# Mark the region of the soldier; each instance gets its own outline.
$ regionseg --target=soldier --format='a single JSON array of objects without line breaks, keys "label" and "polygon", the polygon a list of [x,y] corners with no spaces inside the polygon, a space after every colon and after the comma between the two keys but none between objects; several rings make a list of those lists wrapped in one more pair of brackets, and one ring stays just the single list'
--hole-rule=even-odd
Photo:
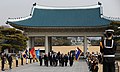
[{"label": "soldier", "polygon": [[113,34],[114,30],[109,29],[105,31],[105,37],[100,43],[100,50],[102,54],[103,52],[103,72],[115,72],[115,57],[116,45],[115,41],[113,37]]},{"label": "soldier", "polygon": [[71,63],[69,63],[71,67],[73,64],[73,62],[74,58],[72,54],[72,52],[69,57],[69,61]]},{"label": "soldier", "polygon": [[4,69],[5,57],[3,53],[2,52],[1,61],[2,59],[1,63],[2,65],[0,66],[2,66],[1,70],[4,71]]}]

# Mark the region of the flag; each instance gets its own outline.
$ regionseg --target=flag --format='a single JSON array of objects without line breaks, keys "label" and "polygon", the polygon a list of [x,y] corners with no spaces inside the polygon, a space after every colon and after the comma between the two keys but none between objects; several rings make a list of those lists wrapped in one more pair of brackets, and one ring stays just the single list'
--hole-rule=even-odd
[{"label": "flag", "polygon": [[33,47],[30,51],[30,53],[32,57],[32,58],[36,58],[35,48]]},{"label": "flag", "polygon": [[77,48],[75,52],[75,59],[78,60],[82,52],[77,46]]},{"label": "flag", "polygon": [[41,50],[36,50],[36,56],[39,60],[40,51]]},{"label": "flag", "polygon": [[29,54],[27,49],[26,48],[25,53],[28,57]]},{"label": "flag", "polygon": [[28,55],[28,50],[27,49],[22,52],[22,55],[25,59]]}]

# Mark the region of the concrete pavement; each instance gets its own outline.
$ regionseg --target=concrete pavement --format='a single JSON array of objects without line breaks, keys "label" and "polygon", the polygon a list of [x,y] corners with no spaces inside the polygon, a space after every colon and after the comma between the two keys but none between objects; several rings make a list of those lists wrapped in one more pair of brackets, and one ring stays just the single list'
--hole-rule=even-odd
[{"label": "concrete pavement", "polygon": [[86,64],[85,60],[80,60],[79,62],[75,61],[73,66],[71,68],[70,66],[64,67],[56,66],[58,67],[54,67],[48,66],[50,67],[43,66],[39,66],[39,62],[26,65],[17,67],[18,68],[12,68],[14,69],[3,71],[6,72],[89,72],[88,69],[87,62]]}]

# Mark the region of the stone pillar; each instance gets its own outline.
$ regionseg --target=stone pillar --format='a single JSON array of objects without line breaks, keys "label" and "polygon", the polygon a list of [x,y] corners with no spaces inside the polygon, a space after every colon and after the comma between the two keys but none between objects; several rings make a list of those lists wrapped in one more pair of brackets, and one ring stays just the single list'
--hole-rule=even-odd
[{"label": "stone pillar", "polygon": [[34,47],[35,37],[31,37],[31,48],[33,48]]},{"label": "stone pillar", "polygon": [[28,51],[31,45],[30,44],[30,37],[28,37],[27,44],[27,49]]},{"label": "stone pillar", "polygon": [[87,46],[87,36],[84,36],[84,58],[86,58]]},{"label": "stone pillar", "polygon": [[49,50],[48,47],[48,36],[46,34],[45,39],[45,52],[47,55]]},{"label": "stone pillar", "polygon": [[52,51],[52,37],[48,37],[48,52]]}]

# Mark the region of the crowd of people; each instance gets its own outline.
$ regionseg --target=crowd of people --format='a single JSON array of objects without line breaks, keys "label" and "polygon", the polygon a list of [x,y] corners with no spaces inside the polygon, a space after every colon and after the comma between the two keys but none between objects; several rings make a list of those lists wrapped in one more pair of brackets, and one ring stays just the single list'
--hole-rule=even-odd
[{"label": "crowd of people", "polygon": [[91,53],[87,52],[86,55],[86,60],[88,65],[89,71],[94,72],[98,72],[99,67],[98,66],[99,63],[102,63],[102,57],[101,53],[97,54],[99,53],[95,54],[94,52]]},{"label": "crowd of people", "polygon": [[[62,67],[67,66],[73,66],[73,64],[75,57],[74,59],[75,55],[74,57],[73,54],[68,52],[68,54],[64,54],[59,52],[57,53],[52,51],[47,54],[43,53],[40,53],[39,57],[38,61],[37,58],[35,58],[35,59],[30,57],[29,59],[29,57],[27,56],[25,57],[26,61],[26,64],[28,64],[28,60],[30,59],[30,60],[30,64],[33,60],[33,62],[37,61],[38,62],[39,59],[39,65],[42,66],[47,66],[45,67],[51,66],[55,66],[53,67],[60,66]],[[95,54],[94,52],[91,53],[87,52],[86,55],[86,61],[88,65],[89,70],[92,72],[98,72],[99,67],[98,69],[98,63],[102,63],[102,56],[99,52],[99,54]],[[12,70],[12,65],[13,59],[11,54],[2,54],[1,59],[1,70],[4,71],[4,66],[6,59],[8,62],[10,70],[11,68]],[[18,58],[20,58],[21,62],[21,65],[23,65],[23,60],[24,56],[21,54],[19,57],[18,54],[16,54],[15,57],[16,63],[16,67],[18,67],[18,62],[19,64],[18,60],[19,62]]]},{"label": "crowd of people", "polygon": [[33,58],[31,57],[29,58],[29,56],[23,57],[25,56],[21,54],[17,55],[19,54],[14,54],[16,55],[2,53],[1,58],[1,70],[4,71],[4,69],[5,71],[4,66],[6,62],[9,64],[9,69],[12,69],[13,59],[14,56],[15,62],[17,68],[19,64],[18,65],[19,61],[19,59],[20,57],[21,65],[23,65],[23,61],[24,59],[22,58],[25,58],[26,62],[26,64],[28,64],[28,60],[30,60],[30,62],[31,64],[33,60],[34,63],[35,61],[38,62],[39,59],[40,66],[48,66],[46,67],[51,66],[62,66],[60,67],[68,66],[69,63],[69,66],[72,66],[74,61],[74,57],[71,52],[71,55],[70,53],[66,54],[62,54],[59,52],[57,53],[52,51],[47,54],[43,53],[40,53],[39,58],[37,61],[37,58]]},{"label": "crowd of people", "polygon": [[[50,65],[50,66],[62,66],[63,67],[63,66],[68,66],[68,62],[69,62],[69,66],[72,66],[73,65],[74,57],[71,52],[71,54],[68,53],[68,54],[61,54],[59,51],[58,53],[52,51],[47,54],[45,54],[43,55],[43,53],[40,54],[40,56],[39,56],[40,66],[45,65],[45,66],[49,66]],[[43,61],[44,61],[44,62]],[[44,63],[44,64],[43,64]]]}]

